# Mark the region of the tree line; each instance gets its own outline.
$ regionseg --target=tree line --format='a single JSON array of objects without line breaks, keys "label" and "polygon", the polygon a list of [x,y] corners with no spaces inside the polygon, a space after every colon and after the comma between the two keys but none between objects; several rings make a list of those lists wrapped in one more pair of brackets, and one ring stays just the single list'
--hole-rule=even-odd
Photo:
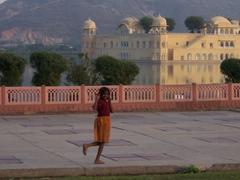
[{"label": "tree line", "polygon": [[[48,86],[59,86],[61,83],[61,76],[65,73],[66,75],[67,85],[79,85],[83,84],[88,85],[99,85],[128,84],[132,83],[139,72],[139,68],[134,62],[128,61],[119,60],[109,56],[102,56],[94,60],[88,58],[87,54],[79,54],[79,62],[67,59],[61,55],[53,52],[42,51],[40,52],[33,52],[30,56],[30,66],[34,69],[34,73],[32,79],[32,85],[37,86],[45,85]],[[23,58],[12,53],[2,52],[4,53],[0,53],[0,85],[9,86],[21,86],[23,74],[27,63],[26,59]]]},{"label": "tree line", "polygon": [[[203,28],[206,22],[203,17],[199,16],[190,16],[186,18],[184,22],[185,25],[191,33],[198,32]],[[147,34],[150,30],[153,22],[153,17],[151,16],[145,16],[140,19],[140,23]],[[167,31],[173,31],[175,28],[176,23],[174,19],[168,17],[166,18],[167,24]]]}]

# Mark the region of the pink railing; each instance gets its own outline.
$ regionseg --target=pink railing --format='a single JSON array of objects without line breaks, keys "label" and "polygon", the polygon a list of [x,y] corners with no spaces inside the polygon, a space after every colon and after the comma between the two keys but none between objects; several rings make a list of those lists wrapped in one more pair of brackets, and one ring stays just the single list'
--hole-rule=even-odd
[{"label": "pink railing", "polygon": [[192,85],[165,85],[160,87],[160,101],[165,101],[163,102],[172,101],[192,101]]},{"label": "pink railing", "polygon": [[46,97],[45,102],[47,104],[77,104],[81,102],[81,87],[78,87],[74,86],[72,87],[46,87],[45,90],[45,95],[46,93],[45,99]]},{"label": "pink railing", "polygon": [[197,85],[197,100],[205,101],[214,100],[227,100],[228,98],[228,85],[226,84],[205,84],[203,85]]},{"label": "pink railing", "polygon": [[156,87],[154,86],[123,86],[123,97],[122,101],[125,102],[156,102]]},{"label": "pink railing", "polygon": [[240,100],[240,84],[233,84],[232,87],[232,99],[235,100]]},{"label": "pink railing", "polygon": [[[88,104],[92,104],[94,102],[96,94],[98,93],[98,90],[103,86],[85,86],[85,102]],[[109,86],[109,88],[111,92],[111,98],[113,103],[115,103],[119,102],[119,86]]]},{"label": "pink railing", "polygon": [[5,105],[13,105],[30,104],[41,104],[41,88],[39,87],[6,87],[5,90]]},{"label": "pink railing", "polygon": [[[128,86],[119,85],[113,86],[106,86],[110,89],[112,102],[117,110],[124,110],[128,111],[136,109],[142,109],[189,110],[195,110],[205,108],[205,109],[224,108],[228,108],[233,107],[240,108],[240,84],[208,84],[210,85],[202,84],[201,85],[195,84],[190,85],[163,85],[141,86],[134,86],[136,85]],[[30,112],[52,112],[75,111],[75,112],[82,111],[91,111],[91,104],[95,101],[95,96],[101,86],[83,86],[49,87],[1,87],[0,90],[0,114],[10,114],[15,112],[18,113],[27,111]]]}]

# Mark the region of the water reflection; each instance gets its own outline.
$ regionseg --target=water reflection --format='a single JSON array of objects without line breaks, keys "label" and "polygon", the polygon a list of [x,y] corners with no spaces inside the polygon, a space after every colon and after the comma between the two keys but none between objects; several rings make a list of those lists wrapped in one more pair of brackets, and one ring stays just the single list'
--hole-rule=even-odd
[{"label": "water reflection", "polygon": [[187,84],[194,83],[203,84],[218,83],[222,83],[224,82],[224,78],[220,71],[220,62],[187,62],[189,63],[181,62],[176,62],[178,63],[170,62],[160,62],[162,63],[152,62],[148,63],[144,62],[136,62],[140,69],[140,73],[136,79],[135,84]]}]

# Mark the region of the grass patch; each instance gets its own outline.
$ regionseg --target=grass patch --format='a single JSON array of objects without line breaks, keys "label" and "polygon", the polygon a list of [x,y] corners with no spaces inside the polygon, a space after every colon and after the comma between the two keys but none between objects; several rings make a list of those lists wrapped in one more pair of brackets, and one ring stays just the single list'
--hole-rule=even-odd
[{"label": "grass patch", "polygon": [[[72,177],[52,178],[48,178],[28,179],[23,179],[26,180],[240,180],[240,172],[209,172],[207,173],[200,173],[195,174],[193,173],[189,174],[185,174],[165,175],[155,175],[135,176],[109,176],[99,177],[101,176],[95,177]],[[13,179],[10,180],[23,180],[22,178],[18,179],[11,178]]]}]

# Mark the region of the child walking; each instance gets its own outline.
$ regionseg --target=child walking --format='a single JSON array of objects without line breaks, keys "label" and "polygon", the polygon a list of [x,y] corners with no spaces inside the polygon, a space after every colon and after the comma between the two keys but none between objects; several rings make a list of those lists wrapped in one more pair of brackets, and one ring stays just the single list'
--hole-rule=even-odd
[{"label": "child walking", "polygon": [[87,149],[92,146],[99,146],[95,161],[95,164],[104,164],[104,162],[100,160],[100,157],[102,153],[105,143],[108,143],[109,141],[111,125],[110,114],[113,111],[112,108],[110,96],[110,91],[107,87],[103,87],[99,89],[99,92],[96,97],[95,102],[93,105],[93,109],[96,110],[98,114],[96,119],[94,123],[94,142],[93,142],[89,144],[83,144],[83,154],[86,155],[87,153]]}]

